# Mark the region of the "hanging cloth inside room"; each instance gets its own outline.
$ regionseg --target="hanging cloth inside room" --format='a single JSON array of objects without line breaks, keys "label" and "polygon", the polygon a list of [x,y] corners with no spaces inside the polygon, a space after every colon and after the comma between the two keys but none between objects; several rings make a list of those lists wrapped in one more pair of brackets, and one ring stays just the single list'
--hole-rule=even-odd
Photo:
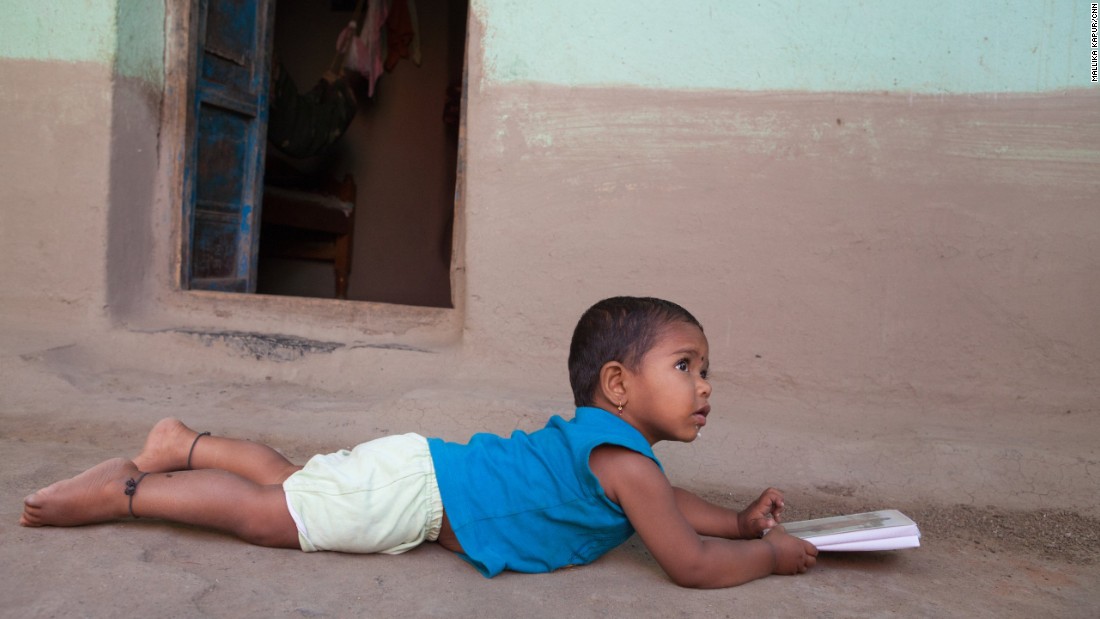
[{"label": "hanging cloth inside room", "polygon": [[386,21],[386,57],[383,68],[391,73],[401,59],[410,58],[418,67],[421,62],[419,42],[419,24],[414,0],[394,0]]},{"label": "hanging cloth inside room", "polygon": [[416,64],[420,65],[419,26],[414,0],[361,0],[361,4],[366,1],[365,15],[358,21],[359,27],[353,22],[342,32],[336,46],[347,51],[344,67],[363,75],[368,84],[368,96],[374,96],[377,81],[384,71],[392,71],[401,58],[411,58]]},{"label": "hanging cloth inside room", "polygon": [[276,62],[274,66],[269,106],[268,141],[281,152],[293,158],[304,158],[317,155],[339,139],[349,126],[357,111],[357,103],[353,92],[343,75],[333,75],[328,73],[308,92],[300,93],[290,75],[280,63]]},{"label": "hanging cloth inside room", "polygon": [[[305,158],[317,155],[340,138],[352,121],[357,111],[357,100],[344,72],[345,62],[351,50],[342,33],[335,55],[328,70],[309,92],[299,93],[296,84],[280,62],[273,62],[269,108],[268,139],[279,151],[293,158]],[[354,14],[361,25],[366,7],[366,0],[359,0]],[[348,27],[354,38],[360,33],[354,19]]]}]

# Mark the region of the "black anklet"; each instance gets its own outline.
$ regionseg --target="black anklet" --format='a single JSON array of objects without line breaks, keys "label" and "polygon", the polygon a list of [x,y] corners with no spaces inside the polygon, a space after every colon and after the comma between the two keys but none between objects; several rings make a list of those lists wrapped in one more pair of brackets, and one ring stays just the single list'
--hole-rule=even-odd
[{"label": "black anklet", "polygon": [[133,478],[128,479],[126,483],[126,488],[124,492],[129,498],[129,504],[128,506],[129,512],[132,518],[138,518],[133,511],[133,498],[138,486],[141,482],[149,473],[143,472],[136,480]]},{"label": "black anklet", "polygon": [[196,445],[199,439],[204,436],[209,436],[211,433],[208,431],[197,434],[190,448],[186,466],[186,470],[192,470],[192,465],[191,465],[193,453]]}]

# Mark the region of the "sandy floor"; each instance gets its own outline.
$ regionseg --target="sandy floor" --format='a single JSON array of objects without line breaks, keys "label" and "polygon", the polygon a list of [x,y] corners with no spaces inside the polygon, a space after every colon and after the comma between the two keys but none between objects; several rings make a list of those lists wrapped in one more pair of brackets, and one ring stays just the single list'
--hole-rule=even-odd
[{"label": "sandy floor", "polygon": [[[451,360],[418,360],[415,353],[365,353],[339,363],[363,363],[363,379],[352,386],[324,380],[330,360],[293,362],[243,361],[239,372],[210,371],[204,360],[230,358],[238,352],[179,336],[120,334],[109,342],[93,341],[9,320],[0,339],[0,516],[0,606],[7,616],[171,617],[366,616],[808,616],[1095,617],[1100,606],[1100,574],[1095,557],[1099,529],[1094,425],[1066,419],[1039,432],[1025,432],[1026,419],[1005,410],[994,434],[982,419],[989,411],[961,406],[931,414],[909,408],[886,414],[882,403],[831,397],[739,393],[735,378],[716,378],[716,390],[739,396],[714,397],[715,411],[740,411],[715,418],[697,444],[664,446],[658,452],[675,482],[724,504],[741,505],[769,484],[786,489],[792,519],[896,506],[922,527],[923,547],[903,552],[830,554],[807,576],[770,578],[722,591],[683,591],[670,583],[635,538],[593,565],[540,576],[508,574],[487,581],[460,560],[432,544],[399,557],[316,554],[255,548],[218,534],[142,520],[67,529],[18,527],[22,496],[112,456],[135,454],[152,422],[163,416],[180,416],[197,428],[269,442],[296,460],[392,431],[416,431],[459,439],[479,430],[534,429],[569,403],[565,387],[546,380],[518,390],[508,376],[478,367],[436,372]],[[148,363],[121,362],[147,350]],[[835,427],[859,418],[842,433]]]}]

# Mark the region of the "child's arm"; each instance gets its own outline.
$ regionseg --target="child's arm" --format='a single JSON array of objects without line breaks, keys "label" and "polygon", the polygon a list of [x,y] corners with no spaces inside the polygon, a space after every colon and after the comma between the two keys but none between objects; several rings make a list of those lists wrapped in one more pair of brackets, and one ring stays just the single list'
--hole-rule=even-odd
[{"label": "child's arm", "polygon": [[713,504],[684,489],[673,487],[677,506],[696,532],[701,535],[731,539],[753,539],[761,537],[765,531],[776,526],[784,507],[783,495],[778,489],[768,488],[751,504],[740,512]]},{"label": "child's arm", "polygon": [[676,584],[687,587],[710,588],[733,586],[771,574],[791,574],[804,572],[815,564],[817,551],[812,545],[785,533],[781,527],[776,527],[761,540],[702,539],[682,512],[675,491],[657,465],[651,460],[635,452],[617,447],[604,446],[593,452],[590,463],[606,494],[622,507],[631,523],[660,566]]}]

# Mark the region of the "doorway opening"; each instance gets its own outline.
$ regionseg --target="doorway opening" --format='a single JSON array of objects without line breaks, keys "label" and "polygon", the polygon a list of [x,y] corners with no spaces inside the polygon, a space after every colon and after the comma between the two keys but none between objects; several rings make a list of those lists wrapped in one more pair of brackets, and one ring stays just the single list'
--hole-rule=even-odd
[{"label": "doorway opening", "polygon": [[[225,102],[219,91],[203,93],[195,107],[199,137],[190,165],[198,184],[189,189],[196,197],[185,201],[185,220],[191,228],[183,247],[185,287],[295,296],[333,298],[443,308],[452,308],[452,252],[458,180],[460,133],[468,0],[269,0],[275,14],[270,54],[255,69],[270,71],[270,104],[274,106],[279,75],[291,79],[299,92],[309,91],[327,73],[331,89],[337,40],[353,20],[367,28],[362,18],[371,3],[395,16],[377,26],[387,34],[386,69],[373,78],[344,69],[338,83],[354,96],[353,117],[332,144],[304,151],[267,139],[265,148],[246,144],[247,140],[200,136],[213,128],[211,110]],[[222,185],[206,179],[231,174],[219,167],[210,155],[250,150],[260,157],[263,181],[250,199],[259,205],[260,218],[250,218],[247,193],[236,217],[219,200],[206,197]],[[243,9],[228,0],[200,0],[203,28],[199,43],[214,62],[233,65],[232,54],[213,47],[210,33],[233,28],[231,16]],[[286,135],[275,130],[273,115],[257,114],[268,135]],[[230,255],[230,232],[235,228],[236,247]],[[225,240],[209,243],[215,228]],[[241,241],[258,231],[259,242]],[[238,274],[232,280],[220,275],[220,270]],[[200,57],[199,79],[206,78]],[[258,0],[259,13],[268,0]]]}]

